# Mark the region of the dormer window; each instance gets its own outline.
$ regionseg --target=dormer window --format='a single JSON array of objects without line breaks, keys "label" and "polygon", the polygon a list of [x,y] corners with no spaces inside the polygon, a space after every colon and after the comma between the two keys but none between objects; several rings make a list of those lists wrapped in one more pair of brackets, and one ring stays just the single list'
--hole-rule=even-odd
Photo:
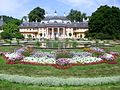
[{"label": "dormer window", "polygon": [[70,24],[70,22],[67,22],[67,24]]},{"label": "dormer window", "polygon": [[57,21],[54,21],[54,23],[57,23]]},{"label": "dormer window", "polygon": [[45,24],[45,22],[42,22],[42,24]]}]

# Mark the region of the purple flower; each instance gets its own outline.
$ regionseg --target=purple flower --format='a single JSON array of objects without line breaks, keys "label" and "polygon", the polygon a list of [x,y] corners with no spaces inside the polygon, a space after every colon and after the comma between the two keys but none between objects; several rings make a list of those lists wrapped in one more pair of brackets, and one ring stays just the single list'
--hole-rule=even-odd
[{"label": "purple flower", "polygon": [[83,57],[93,56],[92,55],[92,53],[86,52],[77,52],[72,54],[74,55],[72,56],[78,56],[82,58]]},{"label": "purple flower", "polygon": [[118,56],[120,54],[117,52],[110,52],[108,53],[114,55]]},{"label": "purple flower", "polygon": [[106,53],[102,56],[100,56],[101,59],[106,60],[114,60],[115,59],[113,55]]},{"label": "purple flower", "polygon": [[56,64],[60,65],[65,66],[69,64],[70,64],[70,60],[67,58],[60,58],[56,60]]},{"label": "purple flower", "polygon": [[97,52],[105,52],[104,49],[102,49],[98,47],[91,47],[90,49]]}]

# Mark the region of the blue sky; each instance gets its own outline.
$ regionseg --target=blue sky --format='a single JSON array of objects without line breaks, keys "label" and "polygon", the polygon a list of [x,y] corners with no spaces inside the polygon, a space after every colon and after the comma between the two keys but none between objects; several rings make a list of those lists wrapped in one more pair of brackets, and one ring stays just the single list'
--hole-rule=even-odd
[{"label": "blue sky", "polygon": [[94,12],[100,5],[103,5],[116,6],[120,8],[120,0],[1,0],[0,3],[0,15],[5,15],[10,16],[21,19],[22,17],[27,15],[31,10],[38,6],[46,10],[46,12],[50,15],[52,15],[56,9],[56,12],[57,10],[58,15],[63,15],[65,11],[66,15],[70,12],[71,9],[79,10],[79,11],[87,13],[87,15],[91,15],[93,11]]}]

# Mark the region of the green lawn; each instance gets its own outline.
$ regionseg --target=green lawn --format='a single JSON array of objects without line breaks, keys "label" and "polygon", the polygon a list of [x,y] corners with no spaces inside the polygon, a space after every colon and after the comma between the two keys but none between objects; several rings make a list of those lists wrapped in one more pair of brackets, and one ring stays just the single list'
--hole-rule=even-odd
[{"label": "green lawn", "polygon": [[[120,58],[117,59],[118,63],[118,64],[111,65],[109,64],[99,64],[95,65],[81,66],[76,66],[69,69],[61,70],[53,68],[55,67],[46,66],[42,66],[28,65],[24,65],[20,64],[10,65],[6,64],[6,61],[0,55],[0,73],[7,74],[15,74],[28,76],[41,77],[49,76],[64,77],[72,77],[70,76],[79,77],[94,77],[107,76],[120,75]],[[42,87],[38,86],[26,85],[11,83],[4,81],[0,81],[0,90],[74,90],[72,89],[77,90],[120,90],[120,83],[113,85],[94,86],[94,87],[87,86],[73,87]],[[115,51],[119,52],[120,54],[120,45],[116,45],[118,46],[108,48],[108,50]],[[16,47],[10,47],[4,48],[6,47],[0,47],[0,51],[7,51],[12,50]]]},{"label": "green lawn", "polygon": [[120,83],[112,84],[97,86],[87,86],[87,85],[75,87],[71,86],[67,87],[69,86],[59,87],[47,87],[43,86],[31,85],[26,85],[22,84],[12,83],[5,81],[0,81],[0,90],[120,90]]},{"label": "green lawn", "polygon": [[[58,77],[56,76],[60,77],[58,76],[67,77],[73,76],[78,77],[92,77],[105,76],[120,75],[120,58],[116,61],[118,61],[118,64],[113,65],[109,64],[104,64],[106,63],[94,65],[82,66],[76,66],[69,69],[62,70],[54,68],[55,67],[47,66],[42,66],[30,65],[26,65],[20,64],[10,65],[6,64],[6,61],[2,58],[4,57],[0,56],[0,73],[9,74],[15,74],[29,76],[43,77],[44,76],[54,76]],[[110,48],[111,49],[115,51],[116,51],[120,52],[120,45],[118,45],[118,46]]]},{"label": "green lawn", "polygon": [[21,46],[0,46],[0,52],[9,52],[14,50],[20,47]]},{"label": "green lawn", "polygon": [[16,74],[30,76],[42,77],[45,76],[53,76],[60,77],[58,76],[69,77],[67,76],[71,77],[69,76],[82,77],[91,77],[106,76],[116,75],[120,75],[120,59],[118,59],[119,63],[115,65],[103,64],[92,65],[84,66],[76,66],[69,69],[62,70],[54,68],[55,67],[47,66],[42,66],[30,65],[26,65],[20,64],[10,65],[6,64],[6,61],[2,59],[4,58],[0,57],[0,73],[9,74]]}]

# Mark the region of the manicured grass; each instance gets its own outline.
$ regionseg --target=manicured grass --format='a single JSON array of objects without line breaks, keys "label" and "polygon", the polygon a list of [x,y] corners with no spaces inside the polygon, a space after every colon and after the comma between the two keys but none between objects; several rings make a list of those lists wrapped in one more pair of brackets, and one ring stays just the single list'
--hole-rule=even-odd
[{"label": "manicured grass", "polygon": [[[6,61],[2,58],[4,57],[0,56],[0,73],[7,74],[15,74],[28,76],[41,77],[49,76],[64,77],[72,77],[70,76],[79,77],[94,77],[107,76],[120,75],[120,58],[117,59],[118,64],[111,65],[109,64],[99,64],[95,65],[81,66],[76,66],[69,69],[62,70],[56,69],[53,67],[47,66],[43,66],[25,65],[20,64],[10,65],[6,64]],[[0,81],[0,90],[120,90],[120,82],[115,84],[111,84],[99,86],[88,86],[70,87],[47,87],[32,85],[22,85],[24,84],[11,83],[7,81]],[[0,46],[0,51],[5,51],[7,52],[13,50],[18,47],[13,46],[9,47],[4,46]],[[116,51],[120,53],[120,45],[115,45],[117,46],[108,48],[109,51]],[[80,50],[75,50],[78,51]]]},{"label": "manicured grass", "polygon": [[[4,57],[0,56],[0,73],[9,74],[15,74],[29,76],[39,77],[52,76],[61,77],[59,76],[64,77],[72,77],[70,76],[79,77],[92,77],[107,76],[120,75],[120,58],[118,59],[117,60],[118,64],[112,64],[114,65],[108,64],[104,64],[106,63],[94,65],[82,66],[76,66],[69,69],[62,70],[54,68],[55,67],[47,66],[42,66],[30,65],[26,65],[20,64],[10,65],[6,64],[6,61],[2,58]],[[114,47],[110,47],[109,49],[113,51],[117,51],[120,52],[120,45],[118,45]],[[1,50],[1,46],[0,48]],[[2,48],[3,50],[3,47]]]},{"label": "manicured grass", "polygon": [[[42,77],[45,76],[54,76],[58,77],[60,76],[65,77],[69,77],[73,76],[78,77],[92,77],[105,76],[120,75],[120,62],[118,62],[119,63],[114,65],[104,64],[91,65],[85,66],[76,66],[69,69],[62,70],[54,68],[55,67],[47,66],[42,66],[30,65],[26,65],[20,64],[10,65],[6,64],[5,59],[4,61],[2,57],[0,57],[0,73],[12,74],[16,74],[30,76]],[[118,59],[119,61],[120,61],[120,59]]]},{"label": "manicured grass", "polygon": [[15,50],[15,49],[21,47],[19,46],[0,46],[0,52],[9,52]]},{"label": "manicured grass", "polygon": [[72,86],[68,87],[69,86],[61,87],[47,87],[43,86],[31,85],[27,85],[21,84],[13,83],[6,81],[0,81],[0,90],[120,90],[120,82],[115,84],[111,84],[98,86],[87,86],[87,85],[75,87]]},{"label": "manicured grass", "polygon": [[108,48],[107,46],[108,51],[115,51],[120,53],[120,45],[115,45],[114,47]]}]

